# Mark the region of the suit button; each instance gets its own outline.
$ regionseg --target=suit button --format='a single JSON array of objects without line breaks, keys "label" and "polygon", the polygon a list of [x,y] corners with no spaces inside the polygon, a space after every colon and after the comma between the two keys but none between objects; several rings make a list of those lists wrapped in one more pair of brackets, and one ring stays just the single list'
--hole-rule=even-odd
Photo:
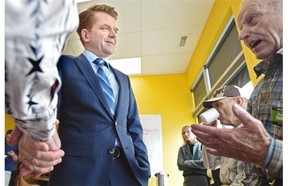
[{"label": "suit button", "polygon": [[119,125],[118,124],[116,120],[115,122],[115,126]]},{"label": "suit button", "polygon": [[111,155],[115,153],[115,148],[111,148],[111,150],[110,148],[108,152],[110,153],[108,154],[112,154]]},{"label": "suit button", "polygon": [[120,149],[118,148],[120,147],[115,147],[110,149],[109,148],[108,152],[111,156],[112,154],[113,159],[115,159],[119,158],[119,157],[121,153]]}]

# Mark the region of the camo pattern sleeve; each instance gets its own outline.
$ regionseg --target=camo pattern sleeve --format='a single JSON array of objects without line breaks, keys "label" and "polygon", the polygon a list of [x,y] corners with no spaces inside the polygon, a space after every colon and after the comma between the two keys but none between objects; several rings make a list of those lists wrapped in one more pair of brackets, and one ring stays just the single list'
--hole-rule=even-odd
[{"label": "camo pattern sleeve", "polygon": [[54,133],[57,110],[57,93],[61,85],[61,81],[56,66],[59,58],[64,48],[68,36],[75,30],[79,23],[77,5],[74,0],[6,0],[5,3],[5,112],[14,118],[15,123],[23,132],[40,141],[47,141]]}]

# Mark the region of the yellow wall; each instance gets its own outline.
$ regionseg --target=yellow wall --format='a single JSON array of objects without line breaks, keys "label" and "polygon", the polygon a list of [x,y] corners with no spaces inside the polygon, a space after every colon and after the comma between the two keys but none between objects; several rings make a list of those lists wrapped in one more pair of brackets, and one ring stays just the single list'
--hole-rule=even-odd
[{"label": "yellow wall", "polygon": [[[187,86],[186,78],[185,74],[178,74],[176,75],[167,75],[145,76],[130,77],[140,114],[159,114],[162,118],[162,131],[163,153],[163,170],[169,174],[169,185],[173,186],[182,185],[183,181],[182,172],[179,171],[177,165],[177,156],[179,147],[183,144],[181,132],[182,126],[192,124],[194,121],[191,114],[193,108],[191,95]],[[151,186],[156,186],[156,178],[151,178],[149,184]]]},{"label": "yellow wall", "polygon": [[[6,133],[7,130],[15,128],[14,127],[14,121],[13,120],[9,115],[5,113],[5,131],[4,132]],[[5,136],[5,134],[3,135]]]},{"label": "yellow wall", "polygon": [[[182,185],[183,181],[182,172],[179,171],[176,164],[178,149],[182,143],[182,138],[180,132],[183,125],[195,122],[195,118],[192,118],[192,112],[194,108],[194,104],[189,89],[196,79],[213,47],[218,39],[231,15],[237,17],[239,10],[241,0],[216,0],[207,23],[190,62],[189,68],[185,74],[171,75],[145,76],[131,77],[132,84],[138,104],[140,114],[162,114],[163,148],[163,159],[164,169],[169,175],[169,185]],[[247,65],[253,84],[255,85],[256,81],[253,68],[258,62],[250,51],[242,44],[243,50]],[[156,185],[156,179],[154,178],[150,180],[149,186],[153,186]],[[182,84],[186,82],[186,85]]]}]

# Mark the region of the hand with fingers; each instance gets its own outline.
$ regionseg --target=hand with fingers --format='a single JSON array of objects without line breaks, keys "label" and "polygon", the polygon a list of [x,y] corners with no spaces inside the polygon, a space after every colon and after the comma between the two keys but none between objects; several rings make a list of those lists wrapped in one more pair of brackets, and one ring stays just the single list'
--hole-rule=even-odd
[{"label": "hand with fingers", "polygon": [[12,150],[10,150],[6,153],[12,157],[13,161],[17,161],[18,157],[16,153]]},{"label": "hand with fingers", "polygon": [[18,156],[18,160],[22,163],[19,170],[19,174],[23,176],[30,174],[35,175],[33,176],[38,177],[43,174],[52,171],[54,166],[58,164],[62,161],[62,157],[64,156],[64,151],[60,149],[61,145],[61,142],[58,135],[57,130],[54,134],[49,140],[44,142],[40,141],[37,141],[30,136],[24,133],[16,126],[13,131],[9,141],[9,145],[18,143],[19,152]]},{"label": "hand with fingers", "polygon": [[226,128],[218,128],[205,125],[198,125],[196,124],[192,125],[192,132],[196,135],[199,142],[206,146],[209,153],[219,156],[224,156],[248,162],[256,164],[263,166],[266,154],[268,152],[269,146],[271,142],[271,137],[266,130],[263,125],[261,121],[257,119],[252,116],[245,110],[236,104],[233,107],[233,112],[239,119],[243,125],[242,127],[230,129]]}]

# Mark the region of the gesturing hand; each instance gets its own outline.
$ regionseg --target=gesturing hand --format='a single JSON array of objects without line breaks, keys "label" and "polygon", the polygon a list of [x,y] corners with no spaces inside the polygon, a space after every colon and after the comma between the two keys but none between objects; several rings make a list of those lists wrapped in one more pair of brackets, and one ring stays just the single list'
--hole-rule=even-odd
[{"label": "gesturing hand", "polygon": [[262,122],[253,117],[245,110],[236,104],[233,107],[233,112],[239,119],[242,122],[243,126],[239,128],[228,129],[226,128],[218,128],[209,126],[201,125],[196,124],[192,125],[192,131],[197,137],[200,142],[207,147],[207,151],[212,154],[220,156],[224,156],[252,163],[257,164],[262,166],[267,152],[271,141],[271,137],[263,126]]}]

